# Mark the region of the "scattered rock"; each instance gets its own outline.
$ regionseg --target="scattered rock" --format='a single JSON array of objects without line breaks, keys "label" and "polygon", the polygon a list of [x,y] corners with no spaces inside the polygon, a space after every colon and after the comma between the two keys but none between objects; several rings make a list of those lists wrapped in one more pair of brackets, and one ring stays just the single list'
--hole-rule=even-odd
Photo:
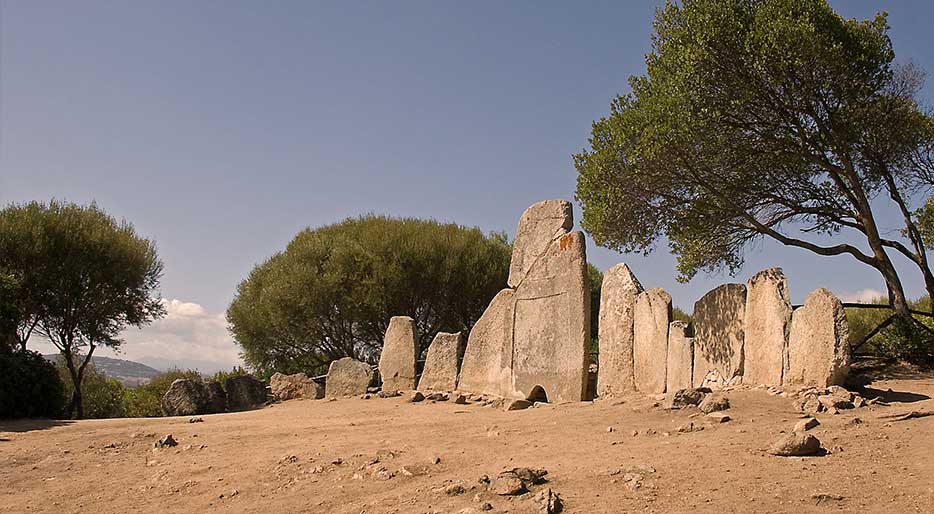
[{"label": "scattered rock", "polygon": [[511,411],[527,409],[533,405],[531,401],[520,399],[506,400],[504,411]]},{"label": "scattered rock", "polygon": [[821,443],[817,438],[810,434],[799,432],[794,432],[783,436],[774,443],[768,450],[770,454],[778,456],[806,456],[813,455],[819,452],[821,448]]},{"label": "scattered rock", "polygon": [[554,514],[562,511],[562,504],[559,495],[550,488],[546,488],[538,493],[536,500],[540,507],[539,512],[542,514]]},{"label": "scattered rock", "polygon": [[814,428],[820,425],[820,422],[815,418],[811,417],[800,421],[796,424],[793,430],[795,432],[805,432]]},{"label": "scattered rock", "polygon": [[713,412],[706,415],[706,419],[707,418],[717,423],[725,423],[731,421],[732,418],[728,415],[721,412]]},{"label": "scattered rock", "polygon": [[438,456],[436,456],[432,458],[432,464],[437,465],[441,463],[441,458]]},{"label": "scattered rock", "polygon": [[201,417],[194,417],[189,419],[189,423],[200,423],[204,421]]},{"label": "scattered rock", "polygon": [[382,390],[377,393],[378,398],[391,398],[401,396],[403,392],[396,390]]},{"label": "scattered rock", "polygon": [[517,495],[526,492],[530,486],[539,484],[544,482],[548,471],[544,469],[528,468],[513,468],[513,469],[502,472],[490,481],[490,490],[496,494],[504,496]]},{"label": "scattered rock", "polygon": [[448,393],[440,392],[432,392],[425,396],[425,399],[430,401],[443,402],[448,401],[449,397]]},{"label": "scattered rock", "polygon": [[162,438],[154,443],[154,448],[159,448],[174,447],[178,445],[177,441],[173,437],[171,434],[167,434]]},{"label": "scattered rock", "polygon": [[836,502],[843,501],[845,498],[841,495],[822,493],[816,493],[811,495],[811,499],[815,500],[815,505],[820,505],[824,503],[831,502]]},{"label": "scattered rock", "polygon": [[460,483],[455,483],[447,486],[442,489],[445,495],[451,496],[455,496],[460,495],[465,493],[466,491],[465,487]]},{"label": "scattered rock", "polygon": [[700,403],[698,407],[703,413],[708,414],[713,412],[722,411],[730,409],[730,403],[727,397],[715,393],[709,395]]},{"label": "scattered rock", "polygon": [[282,401],[305,398],[310,399],[317,399],[324,396],[324,387],[312,380],[304,373],[299,373],[288,375],[276,372],[270,379],[270,391],[275,401]]},{"label": "scattered rock", "polygon": [[818,400],[823,407],[827,410],[835,409],[840,410],[853,408],[854,406],[849,400],[833,395],[822,395],[818,396]]},{"label": "scattered rock", "polygon": [[410,403],[416,403],[425,400],[425,396],[421,392],[417,391],[412,391],[408,396],[406,400]]},{"label": "scattered rock", "polygon": [[467,398],[465,395],[461,394],[452,394],[449,400],[455,404],[462,405],[464,405],[468,403]]},{"label": "scattered rock", "polygon": [[705,394],[710,392],[710,389],[698,388],[687,388],[678,390],[670,394],[668,400],[668,407],[672,409],[678,409],[691,406],[695,406],[699,404],[704,400]]}]

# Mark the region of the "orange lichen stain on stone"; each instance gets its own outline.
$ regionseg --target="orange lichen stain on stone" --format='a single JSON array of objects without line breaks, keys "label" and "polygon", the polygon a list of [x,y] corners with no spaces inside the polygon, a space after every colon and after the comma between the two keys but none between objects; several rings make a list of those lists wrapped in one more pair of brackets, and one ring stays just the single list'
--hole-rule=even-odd
[{"label": "orange lichen stain on stone", "polygon": [[571,246],[572,235],[569,233],[561,236],[559,243],[559,249],[562,251],[566,250]]}]

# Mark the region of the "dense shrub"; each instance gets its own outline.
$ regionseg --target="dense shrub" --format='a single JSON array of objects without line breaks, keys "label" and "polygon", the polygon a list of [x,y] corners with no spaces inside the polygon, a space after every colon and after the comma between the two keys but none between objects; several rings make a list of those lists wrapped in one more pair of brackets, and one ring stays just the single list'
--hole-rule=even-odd
[{"label": "dense shrub", "polygon": [[[124,401],[125,387],[117,380],[96,369],[93,364],[89,364],[85,370],[81,387],[84,406],[84,418],[91,419],[122,417],[126,415]],[[63,359],[59,358],[57,365],[58,372],[64,385],[64,401],[69,402],[73,396],[73,383]]]},{"label": "dense shrub", "polygon": [[[873,354],[887,358],[902,359],[917,362],[929,362],[934,360],[934,335],[920,326],[903,323],[893,323],[877,333],[864,345],[858,351]],[[854,346],[891,315],[892,311],[888,309],[847,308],[846,313],[849,326],[849,343]],[[909,303],[912,309],[930,313],[930,300],[925,297]],[[915,315],[915,319],[934,330],[934,319],[926,316]],[[888,304],[887,299],[877,298],[868,302],[874,304]]]},{"label": "dense shrub", "polygon": [[11,352],[0,350],[0,418],[41,417],[54,418],[60,416],[63,406],[64,398],[63,394],[64,386],[54,366],[38,353],[30,351],[21,351]]}]

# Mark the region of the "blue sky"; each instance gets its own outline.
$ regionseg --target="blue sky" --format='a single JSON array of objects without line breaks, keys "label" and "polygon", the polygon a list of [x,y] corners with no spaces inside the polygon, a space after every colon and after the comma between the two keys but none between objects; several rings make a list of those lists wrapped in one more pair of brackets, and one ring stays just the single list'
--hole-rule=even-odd
[{"label": "blue sky", "polygon": [[[576,175],[570,156],[585,146],[592,121],[606,114],[611,98],[627,91],[626,77],[643,72],[655,2],[464,2],[442,1],[357,2],[111,1],[53,2],[32,0],[0,2],[0,204],[57,198],[84,203],[94,200],[112,214],[132,221],[140,233],[156,240],[166,268],[160,293],[172,304],[170,319],[128,337],[125,356],[228,365],[236,360],[236,349],[224,331],[222,315],[238,284],[255,264],[283,247],[302,227],[322,225],[367,212],[430,218],[514,233],[518,216],[530,203],[549,198],[573,199]],[[784,266],[795,302],[820,285],[850,299],[884,287],[876,273],[848,257],[828,258],[764,242],[751,250],[739,281],[767,266]],[[927,1],[835,1],[834,6],[846,17],[866,17],[887,9],[897,56],[934,72],[934,36],[929,25],[934,9]],[[588,245],[589,259],[602,269],[627,261],[646,287],[665,287],[686,311],[706,291],[731,278],[701,275],[686,285],[675,282],[674,258],[663,247],[649,257],[618,254]],[[920,281],[906,266],[906,286],[913,297],[922,293]],[[927,84],[924,97],[934,100],[934,84]]]}]

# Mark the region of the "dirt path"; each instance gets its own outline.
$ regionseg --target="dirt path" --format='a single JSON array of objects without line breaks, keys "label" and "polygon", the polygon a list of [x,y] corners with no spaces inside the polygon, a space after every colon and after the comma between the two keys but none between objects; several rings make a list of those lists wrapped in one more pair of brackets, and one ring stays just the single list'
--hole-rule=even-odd
[{"label": "dirt path", "polygon": [[[536,492],[548,486],[562,497],[566,513],[681,512],[934,512],[934,416],[892,421],[878,416],[934,409],[934,377],[877,382],[871,386],[899,402],[887,407],[873,406],[818,417],[822,424],[812,431],[831,453],[819,457],[784,458],[767,455],[763,449],[798,420],[790,399],[757,390],[731,391],[731,421],[719,425],[708,421],[695,409],[667,411],[645,398],[539,407],[507,413],[488,407],[447,403],[406,403],[402,398],[293,401],[252,412],[205,416],[202,423],[189,423],[189,418],[123,419],[54,423],[38,421],[0,423],[0,513],[278,513],[373,513],[482,512],[483,503],[492,504],[492,512],[537,513]],[[518,466],[546,467],[549,481],[529,494],[513,498],[492,495],[478,479]],[[153,450],[153,442],[170,432],[179,443],[176,448]],[[467,491],[450,497],[441,489],[459,481]],[[676,429],[691,422],[704,430],[681,433]]]}]

